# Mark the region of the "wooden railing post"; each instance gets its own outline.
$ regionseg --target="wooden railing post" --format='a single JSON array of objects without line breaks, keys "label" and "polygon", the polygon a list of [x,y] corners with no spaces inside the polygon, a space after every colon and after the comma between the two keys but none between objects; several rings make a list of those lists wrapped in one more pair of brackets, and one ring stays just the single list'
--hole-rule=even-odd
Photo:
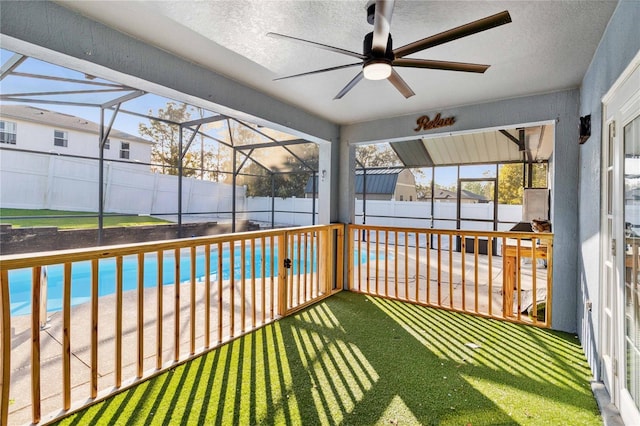
[{"label": "wooden railing post", "polygon": [[547,327],[552,327],[552,309],[553,305],[552,301],[553,289],[553,247],[553,238],[548,238],[547,243],[547,304],[545,308],[545,322]]},{"label": "wooden railing post", "polygon": [[211,248],[210,244],[205,244],[205,265],[204,276],[205,280],[204,291],[205,315],[204,326],[204,347],[208,349],[210,346],[210,314],[211,302],[210,298],[211,290],[211,264],[210,260],[211,254]]},{"label": "wooden railing post", "polygon": [[0,329],[0,348],[2,355],[2,361],[0,364],[0,423],[4,425],[8,424],[9,398],[11,353],[11,334],[10,311],[9,286],[8,271],[3,270],[0,274],[0,320],[2,321]]},{"label": "wooden railing post", "polygon": [[[344,225],[346,229],[347,241],[347,252],[349,256],[347,266],[347,290],[351,291],[355,288],[354,284],[355,278],[354,266],[356,247],[357,245],[357,262],[358,280],[360,280],[361,274],[361,267],[360,265],[362,257],[361,251],[360,232],[359,228],[353,229],[351,225]],[[357,243],[353,240],[355,235],[357,239]],[[358,289],[360,285],[360,282],[358,282]]]},{"label": "wooden railing post", "polygon": [[99,286],[99,263],[98,259],[93,259],[91,262],[91,340],[91,368],[90,391],[90,395],[92,399],[96,399],[98,392],[98,320],[98,300],[99,296],[98,292]]},{"label": "wooden railing post", "polygon": [[116,290],[115,325],[115,360],[114,364],[115,372],[115,388],[119,388],[122,383],[122,355],[123,305],[123,256],[116,256]]},{"label": "wooden railing post", "polygon": [[278,242],[277,246],[278,250],[278,257],[277,255],[278,263],[277,267],[278,269],[278,280],[277,315],[281,317],[286,314],[287,294],[287,269],[284,264],[287,254],[287,234],[285,233],[278,236]]},{"label": "wooden railing post", "polygon": [[[344,247],[345,241],[344,241],[346,225],[339,225],[336,229],[336,237],[337,243],[333,246],[337,248],[336,249],[335,257],[336,265],[336,278],[335,286],[332,286],[332,290],[336,288],[342,289],[344,284],[344,269],[345,271]],[[353,252],[352,247],[348,247],[351,261],[348,267],[349,269],[353,263],[352,260]],[[334,231],[331,231],[333,235]]]},{"label": "wooden railing post", "polygon": [[156,252],[157,264],[157,283],[156,281],[157,294],[156,319],[157,317],[156,338],[156,369],[161,370],[163,361],[162,357],[163,347],[163,314],[164,310],[163,293],[164,278],[163,273],[164,253],[161,249]]},{"label": "wooden railing post", "polygon": [[62,302],[63,314],[63,338],[62,351],[63,367],[63,408],[65,411],[70,409],[71,405],[71,304],[72,264],[68,262],[64,264],[63,283],[63,298]]},{"label": "wooden railing post", "polygon": [[32,271],[32,320],[31,324],[32,344],[31,350],[32,400],[32,423],[39,423],[41,416],[41,403],[40,380],[40,314],[41,292],[41,279],[42,267],[35,267]]},{"label": "wooden railing post", "polygon": [[319,278],[319,288],[318,290],[319,294],[326,294],[328,286],[328,282],[330,279],[331,263],[329,247],[330,245],[329,231],[325,229],[319,232],[319,246],[318,251],[321,253],[318,266]]},{"label": "wooden railing post", "polygon": [[175,261],[174,270],[174,356],[173,361],[176,362],[179,360],[180,350],[180,287],[181,286],[180,279],[180,270],[181,264],[180,253],[180,249],[176,248],[174,251],[174,263]]},{"label": "wooden railing post", "polygon": [[143,374],[144,360],[144,253],[139,253],[137,259],[138,263],[137,292],[137,357],[137,378],[142,378]]}]

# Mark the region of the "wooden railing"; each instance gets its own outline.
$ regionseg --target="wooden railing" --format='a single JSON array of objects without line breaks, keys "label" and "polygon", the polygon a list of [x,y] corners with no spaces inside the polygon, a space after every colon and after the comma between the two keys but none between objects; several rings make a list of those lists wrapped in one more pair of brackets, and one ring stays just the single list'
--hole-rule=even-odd
[{"label": "wooden railing", "polygon": [[[128,245],[0,257],[0,348],[2,355],[0,378],[0,424],[51,421],[174,366],[332,294],[342,288],[344,225],[337,224]],[[40,308],[47,297],[58,305],[43,319]]]},{"label": "wooden railing", "polygon": [[350,248],[347,253],[357,259],[349,258],[348,285],[350,290],[418,304],[546,327],[551,325],[553,234],[549,233],[485,232],[357,225],[349,225],[347,235]]}]

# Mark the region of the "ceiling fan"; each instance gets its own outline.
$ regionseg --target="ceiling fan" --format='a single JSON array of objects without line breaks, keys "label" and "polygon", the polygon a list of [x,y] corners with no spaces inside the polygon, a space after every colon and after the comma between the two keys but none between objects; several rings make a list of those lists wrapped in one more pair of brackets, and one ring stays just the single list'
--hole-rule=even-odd
[{"label": "ceiling fan", "polygon": [[363,78],[370,80],[377,80],[388,79],[406,99],[416,94],[412,90],[396,71],[393,67],[425,68],[442,70],[483,73],[488,69],[489,65],[410,58],[404,58],[414,53],[512,22],[507,10],[408,44],[399,48],[393,49],[390,25],[394,4],[394,0],[377,0],[367,3],[367,21],[374,26],[373,32],[367,34],[364,39],[363,54],[299,38],[272,32],[266,34],[271,37],[286,39],[334,52],[357,58],[359,62],[292,75],[274,79],[279,80],[321,73],[355,66],[362,65],[362,69],[333,99],[340,99],[345,95]]}]

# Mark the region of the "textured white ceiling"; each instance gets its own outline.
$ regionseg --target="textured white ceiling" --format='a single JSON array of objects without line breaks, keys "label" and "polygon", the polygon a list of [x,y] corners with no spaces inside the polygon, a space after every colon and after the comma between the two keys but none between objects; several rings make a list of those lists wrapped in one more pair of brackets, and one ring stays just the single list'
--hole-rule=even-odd
[{"label": "textured white ceiling", "polygon": [[360,52],[364,35],[373,29],[366,21],[365,1],[272,1],[268,0],[228,1],[60,1],[62,5],[119,30],[331,121],[343,124],[572,88],[579,86],[617,1],[396,1],[391,26],[391,33],[396,47],[505,10],[511,12],[512,23],[411,55],[418,58],[484,63],[492,65],[485,74],[403,68],[397,70],[417,95],[405,100],[388,81],[362,81],[340,101],[332,98],[359,72],[357,67],[281,81],[272,81],[277,77],[355,62],[353,58],[287,41],[267,37],[266,32],[276,32]]}]

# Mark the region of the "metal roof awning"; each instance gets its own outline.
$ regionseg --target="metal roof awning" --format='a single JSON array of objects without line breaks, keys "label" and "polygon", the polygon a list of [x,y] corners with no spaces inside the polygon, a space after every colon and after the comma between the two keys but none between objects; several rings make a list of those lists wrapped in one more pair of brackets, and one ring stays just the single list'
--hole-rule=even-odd
[{"label": "metal roof awning", "polygon": [[434,164],[432,159],[422,139],[403,142],[394,142],[390,143],[391,148],[393,149],[398,157],[406,167],[432,167]]},{"label": "metal roof awning", "polygon": [[[366,194],[394,194],[399,175],[403,172],[404,168],[389,168],[385,169],[366,169]],[[365,169],[356,170],[355,183],[355,190],[356,194],[362,194],[365,188]],[[309,178],[305,187],[305,193],[310,194],[314,191],[314,179],[315,181],[315,189],[317,192],[318,184],[318,176],[313,176]]]},{"label": "metal roof awning", "polygon": [[553,152],[554,132],[553,126],[548,124],[516,129],[484,131],[473,133],[442,135],[407,141],[390,143],[391,147],[405,166],[414,168],[440,166],[447,166],[475,164],[507,163],[525,161],[535,162],[548,160]]}]

